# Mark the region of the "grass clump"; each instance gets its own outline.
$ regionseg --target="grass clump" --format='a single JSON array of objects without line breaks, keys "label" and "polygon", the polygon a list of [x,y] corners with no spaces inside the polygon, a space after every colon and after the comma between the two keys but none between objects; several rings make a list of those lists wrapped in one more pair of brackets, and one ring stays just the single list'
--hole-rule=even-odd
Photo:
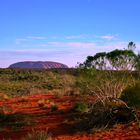
[{"label": "grass clump", "polygon": [[138,109],[140,109],[140,82],[138,82],[138,84],[137,82],[135,86],[126,88],[123,92],[121,98],[123,100],[126,102],[127,102],[128,106],[134,107]]},{"label": "grass clump", "polygon": [[81,102],[76,102],[73,108],[74,111],[79,112],[87,112],[88,110],[88,104],[85,102],[79,101]]},{"label": "grass clump", "polygon": [[5,93],[0,93],[0,100],[5,100],[9,99],[8,95],[4,94]]},{"label": "grass clump", "polygon": [[50,106],[51,110],[51,112],[57,111],[58,110],[58,106],[55,104]]},{"label": "grass clump", "polygon": [[48,131],[49,130],[31,130],[33,131],[29,133],[23,138],[21,139],[23,140],[52,140],[51,135]]}]

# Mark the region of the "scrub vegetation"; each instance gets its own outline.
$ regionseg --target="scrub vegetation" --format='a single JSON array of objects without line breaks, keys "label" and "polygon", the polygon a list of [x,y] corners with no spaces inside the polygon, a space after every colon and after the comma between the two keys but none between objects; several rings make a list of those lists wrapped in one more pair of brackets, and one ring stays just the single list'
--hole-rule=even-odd
[{"label": "scrub vegetation", "polygon": [[[27,120],[29,122],[29,119],[26,119],[29,114],[31,115],[29,126],[36,125],[39,121],[44,123],[44,120],[35,120],[39,117],[42,119],[48,118],[52,115],[62,115],[63,122],[61,119],[61,124],[66,125],[66,124],[75,132],[80,131],[93,132],[104,129],[109,128],[113,128],[116,124],[120,123],[127,124],[131,122],[136,122],[140,124],[140,55],[134,52],[135,44],[132,42],[130,42],[127,49],[121,50],[115,50],[108,52],[100,52],[92,56],[88,56],[85,61],[74,69],[53,69],[49,70],[35,69],[0,69],[0,98],[1,102],[0,115],[0,121],[9,120],[8,124],[12,124],[17,121],[15,119],[17,115],[16,111],[12,111],[13,107],[7,107],[9,101],[14,100],[20,104],[25,104],[30,106],[34,106],[42,112],[42,117],[40,113],[35,115],[34,117],[33,112],[30,114],[28,108],[24,113],[24,110],[18,112],[18,116],[20,113],[22,119],[22,127],[28,123],[24,122]],[[48,135],[48,131],[36,131],[34,130],[25,137],[25,139],[32,139],[36,135],[42,139],[43,136],[50,138],[50,135]],[[10,122],[13,115],[14,121],[11,123]],[[4,121],[3,127],[7,126]]]}]

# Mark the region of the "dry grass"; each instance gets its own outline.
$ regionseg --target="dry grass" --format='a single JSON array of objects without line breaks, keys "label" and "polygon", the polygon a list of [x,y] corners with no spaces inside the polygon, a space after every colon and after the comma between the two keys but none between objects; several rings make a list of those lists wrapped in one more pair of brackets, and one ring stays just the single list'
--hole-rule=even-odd
[{"label": "dry grass", "polygon": [[51,135],[48,131],[47,129],[45,130],[32,130],[32,132],[27,134],[24,138],[21,139],[23,140],[52,140]]},{"label": "dry grass", "polygon": [[8,95],[4,94],[5,93],[0,93],[0,100],[5,100],[9,99]]}]

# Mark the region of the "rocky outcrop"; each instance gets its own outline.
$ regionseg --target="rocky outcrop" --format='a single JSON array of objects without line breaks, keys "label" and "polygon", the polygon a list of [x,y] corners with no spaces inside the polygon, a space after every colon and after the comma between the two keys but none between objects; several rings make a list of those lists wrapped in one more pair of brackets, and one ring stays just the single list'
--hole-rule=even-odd
[{"label": "rocky outcrop", "polygon": [[63,68],[68,68],[68,66],[67,65],[56,62],[46,61],[25,61],[23,62],[18,62],[10,65],[9,68],[23,68],[36,69],[34,68],[39,69],[51,69],[58,68],[56,69]]}]

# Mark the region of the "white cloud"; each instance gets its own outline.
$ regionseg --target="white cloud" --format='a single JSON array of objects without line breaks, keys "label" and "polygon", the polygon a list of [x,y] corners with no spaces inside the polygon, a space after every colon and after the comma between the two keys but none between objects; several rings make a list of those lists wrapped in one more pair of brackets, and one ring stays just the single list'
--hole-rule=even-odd
[{"label": "white cloud", "polygon": [[102,41],[108,40],[106,41],[118,40],[117,36],[118,38],[118,35],[117,34],[113,35],[104,35],[100,36],[88,34],[80,34],[82,35],[78,35],[66,36],[65,38],[70,40],[74,39],[72,40],[81,39],[85,39],[89,40],[93,39],[91,40],[100,39],[97,41],[101,41],[104,40]]},{"label": "white cloud", "polygon": [[107,40],[110,40],[108,41],[116,39],[116,36],[110,35],[106,35],[104,36],[100,36],[99,38]]},{"label": "white cloud", "polygon": [[88,37],[88,35],[81,34],[83,35],[77,35],[67,36],[64,38],[69,39],[84,39]]},{"label": "white cloud", "polygon": [[47,38],[46,37],[36,36],[28,36],[24,38],[17,38],[15,42],[18,46],[19,45],[29,42],[31,42],[37,40],[46,40]]},{"label": "white cloud", "polygon": [[92,47],[96,46],[96,44],[91,42],[49,42],[45,44],[41,44],[40,46],[45,47],[51,46],[58,47],[68,47],[81,48],[94,48]]},{"label": "white cloud", "polygon": [[26,38],[34,40],[43,40],[48,39],[46,37],[38,36],[29,36]]},{"label": "white cloud", "polygon": [[17,38],[15,42],[18,46],[19,45],[23,43],[28,41],[28,39],[24,38],[19,38],[18,39]]},{"label": "white cloud", "polygon": [[[48,43],[46,42],[43,46],[53,45],[57,44],[55,45],[59,44],[63,46],[65,45],[70,46],[72,45],[77,46],[83,46],[83,44],[86,46],[89,45],[89,43],[87,42],[91,41],[89,40],[99,42],[107,40],[108,41],[116,40],[116,38],[117,40],[116,35],[110,35],[98,36],[86,34],[82,34],[80,35],[76,35],[66,36],[62,39],[70,40],[73,40],[73,42],[71,41],[71,43],[67,42],[53,41]],[[55,40],[59,40],[63,38],[52,37],[48,38],[49,37],[39,36],[26,36],[28,37],[21,38],[17,38],[15,42],[16,42],[17,45],[21,45],[25,43],[27,44],[28,43],[34,43],[34,41],[38,41],[39,43],[49,40],[47,39]],[[82,43],[80,42],[85,41],[85,43]],[[91,42],[90,44],[91,45]]]}]

